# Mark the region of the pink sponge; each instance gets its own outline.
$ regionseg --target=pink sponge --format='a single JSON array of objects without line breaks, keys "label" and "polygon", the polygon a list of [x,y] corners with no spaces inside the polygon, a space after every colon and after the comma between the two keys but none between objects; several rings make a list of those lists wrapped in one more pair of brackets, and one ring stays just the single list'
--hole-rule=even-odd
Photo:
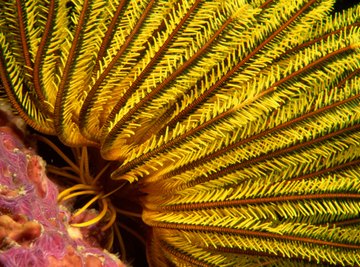
[{"label": "pink sponge", "polygon": [[73,230],[69,225],[70,214],[68,210],[57,205],[58,188],[48,179],[45,173],[45,162],[31,150],[26,148],[20,139],[10,127],[2,126],[0,130],[0,251],[0,265],[8,267],[38,266],[67,267],[78,267],[82,266],[93,267],[107,266],[105,267],[125,266],[122,262],[109,252],[93,246],[79,235],[72,234]]}]

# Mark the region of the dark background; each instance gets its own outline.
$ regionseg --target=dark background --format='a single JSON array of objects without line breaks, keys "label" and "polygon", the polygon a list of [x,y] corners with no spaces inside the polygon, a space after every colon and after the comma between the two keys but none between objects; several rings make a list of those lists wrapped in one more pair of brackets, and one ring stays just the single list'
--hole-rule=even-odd
[{"label": "dark background", "polygon": [[340,11],[347,8],[351,7],[358,3],[360,3],[360,0],[337,0],[335,6],[335,11]]}]

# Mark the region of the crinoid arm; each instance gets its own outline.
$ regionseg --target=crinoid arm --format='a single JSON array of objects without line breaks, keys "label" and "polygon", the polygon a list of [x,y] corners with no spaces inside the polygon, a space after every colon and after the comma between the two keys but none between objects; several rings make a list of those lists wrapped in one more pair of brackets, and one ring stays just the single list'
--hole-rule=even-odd
[{"label": "crinoid arm", "polygon": [[[62,142],[87,153],[81,146],[96,147],[104,160],[111,161],[109,168],[97,174],[86,168],[87,154],[73,167],[74,173],[65,172],[68,179],[81,185],[73,185],[62,195],[65,199],[86,194],[99,203],[100,212],[95,221],[105,218],[104,229],[115,223],[112,233],[121,239],[120,232],[127,229],[137,240],[145,241],[119,219],[122,215],[138,218],[138,212],[121,208],[127,197],[142,207],[142,219],[149,229],[146,242],[148,263],[152,266],[273,266],[360,265],[360,141],[360,4],[340,13],[332,12],[334,0],[226,0],[212,1],[190,0],[128,0],[75,0],[25,1],[1,1],[0,34],[1,55],[0,72],[5,90],[10,100],[29,125],[41,132],[56,134]],[[128,194],[131,187],[137,194]],[[81,178],[76,178],[77,168]],[[60,172],[53,166],[52,172]]]}]

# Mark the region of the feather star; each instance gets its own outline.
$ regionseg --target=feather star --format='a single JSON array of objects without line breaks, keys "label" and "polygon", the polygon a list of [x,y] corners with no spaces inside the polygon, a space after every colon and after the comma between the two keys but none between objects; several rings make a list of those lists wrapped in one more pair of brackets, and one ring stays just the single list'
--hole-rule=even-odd
[{"label": "feather star", "polygon": [[[79,227],[101,222],[104,230],[121,239],[121,231],[127,230],[140,239],[140,234],[119,223],[125,216],[140,216],[122,204],[131,198],[141,207],[141,219],[148,228],[146,235],[147,262],[151,266],[275,266],[360,265],[360,49],[360,4],[336,15],[331,12],[335,1],[327,0],[225,0],[211,1],[189,0],[8,0],[0,2],[0,71],[3,89],[14,108],[32,128],[43,134],[56,135],[62,143],[73,148],[80,160],[75,162],[59,151],[70,166],[69,171],[49,165],[49,172],[75,182],[60,194],[59,201],[83,195],[92,196],[77,213],[96,203],[100,214],[90,221],[73,225]],[[102,156],[92,164],[90,150]],[[101,159],[102,163],[95,175],[92,169]],[[58,150],[47,138],[37,137]]]}]

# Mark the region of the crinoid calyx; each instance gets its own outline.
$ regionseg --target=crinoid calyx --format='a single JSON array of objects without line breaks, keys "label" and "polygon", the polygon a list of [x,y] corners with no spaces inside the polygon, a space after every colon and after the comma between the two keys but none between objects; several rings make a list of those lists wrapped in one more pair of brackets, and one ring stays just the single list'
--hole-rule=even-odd
[{"label": "crinoid calyx", "polygon": [[[150,266],[265,266],[360,265],[360,104],[360,29],[360,5],[338,14],[331,14],[334,1],[298,0],[226,0],[220,1],[118,0],[27,0],[5,0],[0,3],[1,78],[7,97],[26,122],[40,133],[54,135],[80,155],[79,164],[70,163],[78,178],[64,169],[58,172],[79,184],[66,189],[60,198],[67,198],[87,194],[94,196],[84,207],[98,200],[99,216],[89,223],[104,220],[103,230],[113,227],[119,237],[122,230],[118,223],[127,214],[133,216],[131,205],[123,206],[127,196],[142,206],[142,219],[149,229],[146,235],[147,259]],[[95,160],[90,167],[100,170],[105,167],[96,178],[87,162],[87,147],[98,150],[105,161],[100,168]]]}]

